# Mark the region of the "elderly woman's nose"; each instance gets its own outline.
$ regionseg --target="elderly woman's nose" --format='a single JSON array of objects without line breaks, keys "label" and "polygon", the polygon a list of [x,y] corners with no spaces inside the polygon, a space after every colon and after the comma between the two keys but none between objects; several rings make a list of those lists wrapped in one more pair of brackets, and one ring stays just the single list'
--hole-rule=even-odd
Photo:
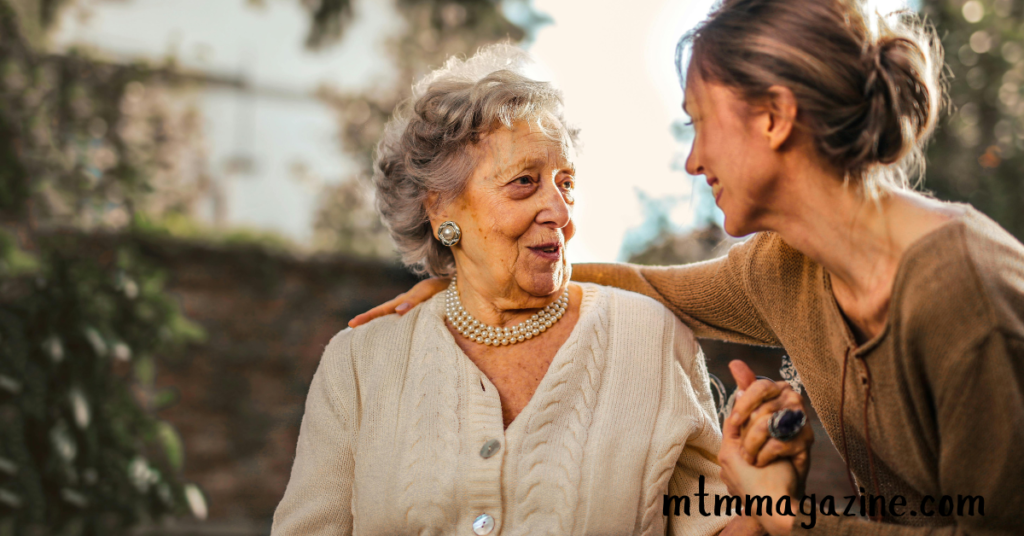
[{"label": "elderly woman's nose", "polygon": [[572,211],[570,201],[566,199],[567,193],[552,185],[550,185],[544,188],[541,199],[541,206],[536,218],[537,223],[544,225],[550,225],[556,228],[560,228],[568,225],[571,220]]}]

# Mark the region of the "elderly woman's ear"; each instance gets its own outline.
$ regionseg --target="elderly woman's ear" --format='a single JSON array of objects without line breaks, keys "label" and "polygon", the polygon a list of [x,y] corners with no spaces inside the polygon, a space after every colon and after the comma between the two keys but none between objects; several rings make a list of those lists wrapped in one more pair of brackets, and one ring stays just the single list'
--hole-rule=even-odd
[{"label": "elderly woman's ear", "polygon": [[450,220],[447,207],[438,207],[438,192],[432,191],[427,194],[425,201],[425,209],[427,213],[432,230],[432,234],[435,238],[438,237],[438,230],[440,225],[445,222]]},{"label": "elderly woman's ear", "polygon": [[432,234],[443,246],[452,247],[456,245],[460,242],[462,234],[461,229],[457,222],[449,218],[448,210],[446,208],[442,209],[437,208],[437,202],[438,194],[435,192],[429,192],[426,201],[428,215],[432,229]]}]

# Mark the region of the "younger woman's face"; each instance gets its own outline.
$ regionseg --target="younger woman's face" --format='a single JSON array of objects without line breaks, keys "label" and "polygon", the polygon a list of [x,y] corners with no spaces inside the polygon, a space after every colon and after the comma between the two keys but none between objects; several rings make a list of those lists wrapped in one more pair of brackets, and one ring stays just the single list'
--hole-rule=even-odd
[{"label": "younger woman's face", "polygon": [[692,66],[688,71],[683,110],[691,117],[695,135],[685,170],[692,175],[703,175],[712,188],[716,204],[725,214],[725,231],[733,236],[742,236],[764,229],[763,221],[777,191],[780,162],[778,152],[773,150],[765,133],[771,119],[768,113],[759,111],[745,102],[728,87],[718,83],[703,80]]}]

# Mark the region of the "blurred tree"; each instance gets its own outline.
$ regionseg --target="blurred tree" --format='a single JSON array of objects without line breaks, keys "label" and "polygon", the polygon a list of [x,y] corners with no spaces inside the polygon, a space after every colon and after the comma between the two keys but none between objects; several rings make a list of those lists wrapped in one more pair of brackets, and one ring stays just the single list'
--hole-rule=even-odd
[{"label": "blurred tree", "polygon": [[[66,246],[56,243],[43,247],[39,265],[28,278],[6,279],[0,302],[0,416],[0,533],[14,535],[41,529],[63,534],[104,535],[117,533],[136,522],[187,512],[191,504],[200,515],[204,507],[200,491],[178,480],[185,456],[175,429],[152,414],[173,399],[170,393],[154,390],[153,357],[170,354],[174,347],[201,337],[201,333],[179,314],[176,303],[162,291],[162,274],[130,247],[122,248],[115,259],[76,258],[60,253]],[[2,250],[14,247],[9,235],[3,235]]]},{"label": "blurred tree", "polygon": [[40,228],[62,227],[124,229],[141,213],[152,219],[175,213],[193,213],[210,186],[200,119],[194,108],[179,105],[168,96],[168,82],[178,77],[171,68],[152,68],[141,64],[124,66],[96,61],[75,52],[65,56],[42,53],[18,35],[19,21],[5,4],[3,40],[0,44],[0,96],[6,104],[0,112],[0,149],[11,165],[0,170],[0,209],[9,217],[20,217]]},{"label": "blurred tree", "polygon": [[[202,152],[196,148],[198,123],[194,114],[173,109],[162,97],[162,83],[175,76],[172,70],[97,62],[79,54],[51,55],[42,48],[43,32],[55,18],[60,1],[0,0],[0,356],[0,534],[115,534],[137,522],[173,514],[205,511],[201,491],[178,480],[184,456],[174,428],[153,416],[166,396],[153,391],[152,359],[200,336],[162,289],[162,275],[128,238],[113,258],[83,258],[64,253],[80,231],[100,229],[131,230],[142,210],[158,213],[187,210],[195,190],[202,188]],[[60,227],[74,230],[61,239]]]},{"label": "blurred tree", "polygon": [[703,261],[724,255],[733,244],[742,241],[726,234],[724,230],[715,223],[709,223],[705,226],[683,233],[673,233],[667,230],[647,243],[646,247],[628,257],[627,262],[646,265],[663,265],[684,264]]},{"label": "blurred tree", "polygon": [[928,164],[925,187],[943,199],[968,202],[991,217],[1019,239],[1024,240],[1024,104],[1021,92],[1024,87],[1024,3],[1019,0],[923,0],[922,13],[936,25],[943,44],[950,75],[949,90],[951,113],[941,123],[927,154]]},{"label": "blurred tree", "polygon": [[[320,47],[338,38],[343,30],[352,20],[353,12],[351,0],[300,0],[311,11],[312,21],[312,26],[307,39],[307,46],[314,48]],[[249,0],[259,3],[263,0]]]},{"label": "blurred tree", "polygon": [[[640,226],[627,230],[619,257],[627,262],[651,265],[681,264],[706,260],[722,254],[733,244],[739,241],[727,235],[719,223],[721,216],[710,187],[698,177],[689,176],[691,180],[691,193],[675,196],[653,197],[636,187],[636,194],[644,215],[644,221]],[[693,127],[679,119],[671,124],[670,131],[679,145],[671,164],[671,170],[686,173],[685,164],[694,135]],[[672,211],[682,203],[687,203],[693,214],[692,225],[672,220]]]},{"label": "blurred tree", "polygon": [[[327,186],[319,207],[315,225],[315,241],[322,247],[337,247],[352,253],[394,256],[386,230],[373,210],[370,188],[349,183],[367,183],[372,173],[373,151],[383,131],[383,127],[398,103],[409,96],[412,82],[441,64],[452,55],[471,56],[480,46],[506,39],[518,43],[533,29],[548,20],[529,9],[529,3],[520,1],[517,5],[525,11],[523,27],[509,20],[503,12],[503,2],[496,0],[395,0],[397,9],[404,19],[404,31],[387,45],[397,73],[395,86],[379,87],[363,93],[347,93],[328,88],[321,89],[320,97],[336,111],[343,151],[358,164],[359,171],[338,184]],[[311,46],[323,46],[337,37],[352,13],[349,0],[324,0],[316,4],[309,42]]]},{"label": "blurred tree", "polygon": [[326,187],[321,194],[320,207],[313,225],[317,231],[314,236],[314,248],[344,252],[361,257],[387,258],[393,254],[393,248],[379,217],[372,204],[372,195],[367,184],[358,180],[347,180],[339,184]]}]

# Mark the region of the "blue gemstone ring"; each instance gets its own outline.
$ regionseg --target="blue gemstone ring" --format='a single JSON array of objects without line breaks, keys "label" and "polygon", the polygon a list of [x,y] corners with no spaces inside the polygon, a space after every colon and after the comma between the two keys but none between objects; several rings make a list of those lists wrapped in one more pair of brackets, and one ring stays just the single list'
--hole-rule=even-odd
[{"label": "blue gemstone ring", "polygon": [[804,411],[800,410],[793,410],[787,408],[773,413],[768,424],[768,429],[769,433],[772,437],[781,441],[789,441],[796,437],[801,432],[807,421],[807,417]]}]

